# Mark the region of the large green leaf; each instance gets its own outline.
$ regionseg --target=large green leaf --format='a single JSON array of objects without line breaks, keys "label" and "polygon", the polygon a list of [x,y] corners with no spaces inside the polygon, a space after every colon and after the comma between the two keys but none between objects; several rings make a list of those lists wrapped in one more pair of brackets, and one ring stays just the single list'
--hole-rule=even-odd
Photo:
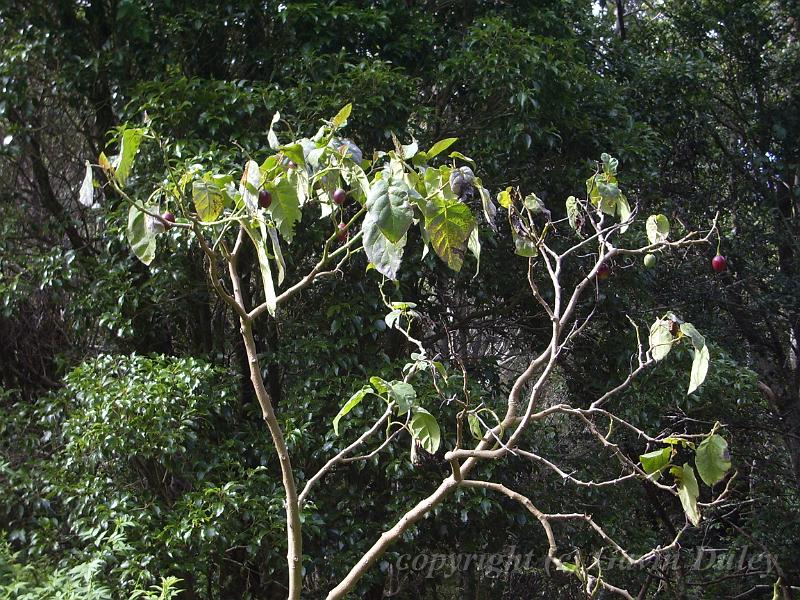
[{"label": "large green leaf", "polygon": [[695,348],[701,348],[706,345],[705,339],[691,323],[685,322],[680,325],[680,330],[682,333],[690,338]]},{"label": "large green leaf", "polygon": [[341,408],[333,420],[333,424],[334,432],[338,435],[339,433],[338,426],[341,419],[360,403],[367,394],[374,392],[373,388],[367,385],[366,385],[353,394]]},{"label": "large green leaf", "polygon": [[201,221],[207,222],[216,220],[222,212],[224,204],[224,197],[219,187],[213,183],[198,180],[192,183],[192,195],[194,206]]},{"label": "large green leaf", "polygon": [[670,226],[667,217],[662,214],[652,215],[646,220],[646,231],[648,239],[651,244],[662,242],[667,240],[670,230]]},{"label": "large green leaf", "polygon": [[657,319],[650,328],[649,341],[650,348],[653,359],[657,361],[661,360],[670,352],[674,339],[671,332],[671,321],[664,319]]},{"label": "large green leaf", "polygon": [[396,279],[401,262],[406,241],[405,236],[395,244],[391,242],[385,237],[375,221],[374,215],[368,212],[362,221],[363,243],[365,253],[369,262],[375,266],[376,270],[390,279]]},{"label": "large green leaf", "polygon": [[267,237],[266,226],[263,222],[259,222],[258,226],[254,226],[247,218],[241,221],[244,226],[246,231],[253,243],[257,253],[264,292],[268,311],[270,315],[275,316],[277,307],[275,288],[269,260],[269,254],[267,248]]},{"label": "large green leaf", "polygon": [[669,464],[672,452],[672,447],[666,447],[661,449],[644,454],[639,457],[644,471],[649,475],[661,471],[665,466]]},{"label": "large green leaf", "polygon": [[288,173],[278,177],[275,181],[264,186],[271,192],[272,202],[266,212],[273,218],[281,236],[289,242],[293,241],[295,225],[302,217],[298,195],[298,181],[302,176],[295,173]]},{"label": "large green leaf", "polygon": [[434,144],[427,153],[427,158],[432,158],[449,148],[452,144],[456,142],[458,138],[452,137],[454,138],[447,138],[439,141]]},{"label": "large green leaf", "polygon": [[410,189],[403,181],[392,177],[388,179],[384,177],[373,182],[367,196],[366,207],[385,236],[391,242],[396,244],[405,234],[413,221],[413,210],[409,200]]},{"label": "large green leaf", "polygon": [[134,253],[140,261],[146,265],[150,265],[155,256],[157,227],[153,223],[153,217],[151,217],[134,205],[129,208],[127,235],[127,239]]},{"label": "large green leaf", "polygon": [[126,129],[123,133],[120,145],[120,153],[112,160],[112,165],[114,169],[115,176],[120,185],[125,185],[130,174],[136,152],[137,152],[144,134],[144,129],[138,129]]},{"label": "large green leaf", "polygon": [[398,381],[392,381],[389,385],[389,390],[388,392],[389,400],[397,403],[398,410],[398,414],[402,415],[408,412],[414,404],[417,398],[416,393],[412,385],[406,382]]},{"label": "large green leaf", "polygon": [[692,467],[686,462],[682,468],[678,467],[674,467],[670,470],[676,478],[678,495],[685,512],[691,523],[695,526],[699,525],[700,518],[700,514],[697,502],[699,495],[699,488]]},{"label": "large green leaf", "polygon": [[438,256],[454,271],[458,271],[462,268],[467,241],[475,225],[475,219],[467,205],[457,200],[452,200],[441,197],[433,197],[426,205],[424,214],[425,220],[425,226],[430,238],[431,245]]},{"label": "large green leaf", "polygon": [[707,485],[712,486],[722,480],[731,467],[730,455],[728,449],[728,445],[725,439],[721,436],[717,434],[713,434],[704,439],[697,448],[696,452],[695,461],[698,472],[701,478]]},{"label": "large green leaf", "polygon": [[428,411],[422,408],[418,407],[415,411],[409,425],[413,438],[418,441],[427,452],[434,453],[438,450],[441,439],[440,429],[436,420]]}]

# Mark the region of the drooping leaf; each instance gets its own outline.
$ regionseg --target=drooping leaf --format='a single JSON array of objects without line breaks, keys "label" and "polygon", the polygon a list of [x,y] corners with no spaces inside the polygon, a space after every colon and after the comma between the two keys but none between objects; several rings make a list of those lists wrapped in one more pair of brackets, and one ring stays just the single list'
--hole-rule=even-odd
[{"label": "drooping leaf", "polygon": [[[627,199],[624,194],[620,194],[617,200],[616,208],[617,212],[617,217],[621,223],[626,221],[630,217],[631,213],[631,209]],[[625,233],[630,225],[625,225],[620,228],[620,233]]]},{"label": "drooping leaf", "polygon": [[477,180],[477,187],[481,200],[484,214],[487,224],[495,231],[497,231],[496,217],[497,213],[497,208],[492,200],[488,190],[482,186],[480,180]]},{"label": "drooping leaf", "polygon": [[706,345],[704,336],[702,336],[692,324],[687,322],[685,322],[680,324],[680,330],[682,333],[690,338],[695,349],[701,348]]},{"label": "drooping leaf", "polygon": [[370,382],[380,395],[386,394],[388,396],[389,387],[390,387],[388,382],[381,378],[376,376],[370,377]]},{"label": "drooping leaf", "polygon": [[483,436],[482,428],[479,420],[476,414],[472,413],[467,414],[469,428],[472,435],[476,440],[481,440]]},{"label": "drooping leaf", "polygon": [[276,150],[280,148],[280,144],[278,140],[277,136],[274,131],[274,126],[279,122],[281,117],[279,112],[277,110],[272,118],[268,132],[268,141],[270,148]]},{"label": "drooping leaf", "polygon": [[[153,217],[151,217],[136,206],[132,205],[129,210],[128,218],[127,239],[132,250],[138,259],[146,265],[150,265],[155,256],[157,231],[152,222]],[[163,231],[163,224],[161,228]]]},{"label": "drooping leaf", "polygon": [[653,359],[657,361],[661,360],[670,352],[672,345],[674,339],[671,332],[670,321],[665,319],[657,319],[650,328],[649,341],[650,348]]},{"label": "drooping leaf", "polygon": [[341,408],[333,420],[333,426],[335,434],[339,435],[338,427],[340,420],[357,406],[364,398],[368,394],[374,392],[373,388],[367,385],[366,385],[353,394]]},{"label": "drooping leaf", "polygon": [[275,288],[269,260],[269,254],[267,250],[267,239],[266,226],[263,222],[259,222],[258,226],[254,226],[248,219],[242,219],[241,221],[256,250],[258,259],[267,308],[270,315],[274,317],[276,313],[277,306]]},{"label": "drooping leaf", "polygon": [[695,461],[698,472],[701,478],[707,485],[712,486],[722,480],[730,469],[731,465],[730,455],[727,442],[723,437],[717,434],[713,434],[704,439],[697,448],[695,457]]},{"label": "drooping leaf", "polygon": [[384,177],[373,182],[367,196],[366,207],[369,212],[384,235],[390,242],[395,243],[405,235],[413,220],[413,210],[409,200],[409,188],[404,182],[393,177],[388,179]]},{"label": "drooping leaf", "polygon": [[85,164],[86,169],[84,179],[81,186],[79,194],[79,200],[80,204],[88,208],[92,207],[94,203],[93,196],[93,177],[91,163],[87,160]]},{"label": "drooping leaf", "polygon": [[259,165],[253,160],[249,160],[245,166],[240,183],[239,190],[245,205],[250,215],[255,214],[258,208],[258,194],[261,182],[261,175]]},{"label": "drooping leaf", "polygon": [[428,158],[432,158],[436,156],[447,149],[456,142],[458,138],[453,137],[451,138],[447,138],[439,141],[434,144],[427,153]]},{"label": "drooping leaf", "polygon": [[331,121],[332,126],[337,129],[341,127],[345,124],[351,113],[352,109],[352,104],[348,103],[335,115]]},{"label": "drooping leaf", "polygon": [[475,227],[470,234],[468,241],[468,247],[471,252],[476,259],[476,265],[475,276],[479,275],[480,269],[480,265],[481,245],[478,231],[478,227]]},{"label": "drooping leaf", "polygon": [[670,230],[670,226],[667,217],[662,214],[652,215],[646,220],[646,231],[648,239],[651,244],[659,243],[667,240]]},{"label": "drooping leaf", "polygon": [[440,431],[436,418],[426,410],[417,406],[409,425],[413,438],[418,441],[427,452],[434,453],[438,450],[440,443]]},{"label": "drooping leaf", "polygon": [[698,526],[701,518],[697,502],[699,495],[699,488],[692,468],[688,463],[684,463],[683,467],[673,467],[670,471],[676,477],[678,495],[685,512],[690,521],[694,526]]},{"label": "drooping leaf", "polygon": [[278,270],[278,287],[283,283],[285,276],[285,262],[280,244],[280,240],[276,228],[268,225],[267,229],[271,242],[273,252]]},{"label": "drooping leaf", "polygon": [[672,451],[672,447],[667,447],[644,454],[639,457],[643,470],[649,475],[662,470],[669,462],[671,457]]},{"label": "drooping leaf", "polygon": [[403,415],[407,413],[415,403],[417,397],[416,392],[411,384],[401,381],[392,381],[389,385],[389,389],[388,393],[390,401],[396,402],[398,409],[398,414]]},{"label": "drooping leaf", "polygon": [[438,256],[454,271],[459,271],[463,263],[466,243],[475,225],[475,219],[467,205],[457,200],[452,200],[441,197],[433,197],[427,204],[424,211],[425,227],[430,237],[431,245]]},{"label": "drooping leaf", "polygon": [[700,349],[695,351],[690,376],[690,381],[687,395],[692,393],[697,390],[704,381],[708,371],[710,359],[710,355],[707,344]]},{"label": "drooping leaf", "polygon": [[580,235],[582,235],[581,231],[584,218],[580,210],[576,196],[569,196],[566,201],[566,208],[568,220],[571,227],[575,231]]},{"label": "drooping leaf", "polygon": [[201,221],[209,222],[217,219],[222,212],[224,204],[224,197],[219,187],[212,183],[198,180],[193,182],[192,187],[192,197],[195,208]]},{"label": "drooping leaf", "polygon": [[368,259],[380,273],[392,280],[396,279],[401,262],[406,241],[406,237],[401,238],[398,243],[394,244],[385,237],[375,221],[375,217],[368,211],[362,222],[363,240],[364,251]]},{"label": "drooping leaf", "polygon": [[126,129],[123,133],[120,145],[120,152],[112,162],[116,178],[120,185],[124,186],[130,174],[134,158],[137,152],[144,134],[144,129],[136,128],[138,129]]}]

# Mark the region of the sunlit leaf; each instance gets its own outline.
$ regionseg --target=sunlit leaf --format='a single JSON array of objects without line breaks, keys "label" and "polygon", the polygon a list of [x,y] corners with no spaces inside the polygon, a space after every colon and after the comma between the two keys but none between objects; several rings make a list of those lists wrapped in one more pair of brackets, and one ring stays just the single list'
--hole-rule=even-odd
[{"label": "sunlit leaf", "polygon": [[367,394],[375,392],[371,386],[364,386],[352,395],[348,400],[341,408],[333,420],[333,424],[334,432],[339,436],[339,431],[338,427],[340,420],[357,406],[364,398]]},{"label": "sunlit leaf", "polygon": [[425,409],[419,407],[415,409],[414,414],[409,424],[410,430],[414,439],[418,441],[427,452],[434,453],[438,450],[440,443],[440,430],[436,419]]},{"label": "sunlit leaf", "polygon": [[698,472],[701,478],[707,485],[712,486],[722,480],[730,469],[731,465],[730,455],[727,442],[723,437],[717,434],[713,434],[704,439],[697,448],[696,452],[695,461]]}]

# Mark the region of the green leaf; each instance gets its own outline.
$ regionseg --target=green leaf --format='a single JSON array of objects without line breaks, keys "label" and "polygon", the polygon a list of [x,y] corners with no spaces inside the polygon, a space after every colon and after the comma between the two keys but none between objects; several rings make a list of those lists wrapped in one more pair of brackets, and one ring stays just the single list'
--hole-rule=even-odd
[{"label": "green leaf", "polygon": [[575,196],[569,196],[566,201],[566,208],[568,220],[571,227],[574,230],[580,235],[580,225],[583,221],[583,218],[581,214],[577,199]]},{"label": "green leaf", "polygon": [[397,243],[405,234],[413,221],[413,210],[409,200],[409,189],[402,180],[392,178],[384,178],[374,181],[367,196],[366,207],[385,237],[392,243]]},{"label": "green leaf", "polygon": [[277,110],[273,115],[268,132],[268,142],[271,149],[276,150],[280,148],[280,144],[278,140],[277,136],[274,131],[274,127],[279,121],[281,117],[279,112]]},{"label": "green leaf", "polygon": [[427,204],[424,211],[425,227],[430,237],[431,245],[438,256],[454,271],[459,271],[463,263],[466,243],[475,225],[475,220],[468,206],[457,200],[452,200],[441,197],[433,197]]},{"label": "green leaf", "polygon": [[678,495],[685,512],[691,523],[695,526],[699,526],[700,516],[697,500],[699,496],[699,488],[692,467],[686,462],[682,469],[678,467],[674,467],[671,471],[676,478]]},{"label": "green leaf", "polygon": [[342,417],[346,415],[361,402],[366,395],[374,392],[373,388],[367,385],[366,385],[352,395],[349,399],[341,408],[333,420],[333,424],[334,432],[339,435],[338,425]]},{"label": "green leaf", "polygon": [[335,115],[331,121],[332,126],[337,129],[343,126],[346,122],[351,113],[352,109],[352,104],[348,103]]},{"label": "green leaf", "polygon": [[476,179],[477,188],[481,198],[483,211],[487,224],[495,231],[497,231],[497,226],[495,222],[496,219],[497,209],[493,202],[487,189],[483,187],[479,179]]},{"label": "green leaf", "polygon": [[363,240],[364,250],[368,260],[380,273],[393,280],[397,278],[397,273],[400,267],[406,240],[405,235],[396,245],[389,241],[383,234],[378,226],[372,213],[367,212],[362,222]]},{"label": "green leaf", "polygon": [[476,414],[472,413],[468,413],[467,415],[469,427],[471,433],[473,437],[477,440],[481,440],[483,436],[482,428],[479,420]]},{"label": "green leaf", "polygon": [[300,207],[300,200],[298,196],[298,189],[303,188],[297,184],[304,176],[294,172],[290,172],[280,176],[273,182],[265,186],[270,192],[272,196],[272,202],[266,212],[275,222],[279,232],[284,239],[291,243],[294,236],[294,230],[296,223],[300,221],[302,214]]},{"label": "green leaf", "polygon": [[497,196],[498,202],[502,207],[508,210],[512,204],[511,193],[511,188],[509,187],[499,192]]},{"label": "green leaf", "polygon": [[470,234],[467,245],[470,251],[476,259],[476,265],[475,276],[479,275],[480,269],[480,263],[481,245],[478,231],[478,227],[475,227]]},{"label": "green leaf", "polygon": [[192,187],[192,195],[194,206],[201,221],[207,222],[216,220],[222,212],[224,204],[224,197],[219,187],[215,184],[203,181],[194,181]]},{"label": "green leaf", "polygon": [[524,198],[523,203],[526,209],[528,209],[533,215],[543,212],[547,210],[543,202],[536,194],[532,193]]},{"label": "green leaf", "polygon": [[679,445],[686,448],[695,448],[695,444],[689,440],[683,438],[675,437],[669,437],[658,440],[662,443],[673,445]]},{"label": "green leaf", "polygon": [[428,158],[432,158],[436,156],[447,149],[459,139],[452,136],[452,138],[447,138],[439,141],[434,144],[427,153]]},{"label": "green leaf", "polygon": [[697,448],[696,452],[695,461],[698,472],[701,478],[707,485],[712,486],[722,480],[731,467],[730,455],[727,442],[723,437],[717,434],[713,434],[704,439]]},{"label": "green leaf", "polygon": [[240,183],[239,190],[245,205],[248,211],[251,215],[256,213],[258,209],[258,193],[261,183],[261,175],[259,165],[253,160],[249,160],[245,165]]},{"label": "green leaf", "polygon": [[418,441],[427,452],[434,453],[438,450],[440,443],[440,430],[436,420],[427,410],[417,407],[409,425],[413,438]]},{"label": "green leaf", "polygon": [[644,471],[649,475],[660,471],[669,463],[672,452],[672,447],[666,447],[661,449],[644,454],[639,457],[641,463]]},{"label": "green leaf", "polygon": [[252,241],[257,252],[260,270],[268,311],[271,316],[275,316],[277,307],[274,283],[272,276],[266,244],[266,239],[268,235],[266,232],[266,225],[262,222],[259,223],[259,228],[254,227],[249,221],[249,219],[242,219],[241,222],[244,226],[245,230]]},{"label": "green leaf", "polygon": [[473,167],[475,167],[475,161],[459,152],[455,151],[449,154],[450,159],[451,158],[458,158],[468,163]]},{"label": "green leaf", "polygon": [[88,208],[92,207],[94,203],[93,196],[93,192],[94,190],[92,168],[90,163],[87,159],[84,164],[86,169],[84,179],[81,186],[79,194],[79,200],[80,204]]},{"label": "green leaf", "polygon": [[396,402],[398,407],[398,414],[402,415],[407,413],[415,403],[417,397],[416,392],[410,383],[399,381],[392,381],[389,385],[388,396],[390,401]]},{"label": "green leaf", "polygon": [[601,160],[603,165],[604,173],[608,176],[612,177],[617,174],[618,164],[618,160],[612,157],[606,153],[601,153]]},{"label": "green leaf", "polygon": [[685,322],[680,325],[680,331],[691,339],[693,346],[697,349],[704,347],[706,345],[704,336],[701,335],[697,330],[691,323]]},{"label": "green leaf", "polygon": [[646,231],[648,239],[651,244],[659,243],[667,240],[670,230],[670,226],[667,217],[662,214],[652,215],[646,220]]},{"label": "green leaf", "polygon": [[390,387],[389,383],[381,378],[376,376],[372,376],[369,381],[379,394],[388,394]]},{"label": "green leaf", "polygon": [[671,321],[664,319],[657,319],[650,328],[649,341],[652,356],[655,361],[660,361],[670,352],[674,338],[673,337],[670,329]]},{"label": "green leaf", "polygon": [[278,269],[278,287],[282,284],[285,278],[285,269],[286,267],[280,244],[280,240],[276,228],[268,225],[267,230],[271,242],[273,253]]},{"label": "green leaf", "polygon": [[115,173],[116,178],[120,185],[124,186],[130,174],[134,159],[144,134],[144,129],[126,129],[123,133],[122,139],[120,145],[120,152],[114,159],[112,163]]},{"label": "green leaf", "polygon": [[707,346],[704,345],[701,349],[695,351],[690,376],[690,381],[687,395],[692,393],[697,390],[704,381],[708,371],[710,359],[710,354]]},{"label": "green leaf", "polygon": [[[631,213],[630,206],[626,198],[623,194],[620,194],[617,200],[616,209],[618,218],[620,222],[624,222],[630,217]],[[620,228],[620,233],[625,233],[630,225],[625,225]]]},{"label": "green leaf", "polygon": [[[146,265],[150,265],[154,258],[156,247],[156,235],[158,228],[154,223],[154,219],[141,210],[137,206],[132,205],[129,210],[128,219],[127,238],[132,250],[138,259]],[[163,223],[161,229],[163,231]]]}]

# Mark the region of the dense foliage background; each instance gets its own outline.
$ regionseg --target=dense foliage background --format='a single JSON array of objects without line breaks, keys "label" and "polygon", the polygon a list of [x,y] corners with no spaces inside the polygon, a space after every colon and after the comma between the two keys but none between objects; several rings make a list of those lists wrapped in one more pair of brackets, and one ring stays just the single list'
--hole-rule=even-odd
[{"label": "dense foliage background", "polygon": [[[124,238],[126,204],[110,193],[95,210],[77,203],[85,159],[98,156],[121,123],[151,121],[182,161],[242,168],[243,150],[266,148],[270,119],[276,110],[309,133],[349,101],[358,117],[349,133],[366,152],[391,146],[391,133],[426,147],[442,137],[459,137],[458,150],[478,161],[483,181],[493,192],[510,185],[535,192],[558,214],[567,195],[577,193],[603,150],[619,156],[630,201],[694,230],[719,213],[728,273],[714,276],[709,266],[713,248],[662,257],[653,271],[634,263],[615,263],[594,323],[560,369],[552,396],[590,397],[625,375],[634,340],[625,315],[648,322],[668,307],[697,325],[715,345],[712,370],[701,391],[688,397],[674,375],[687,369],[688,355],[660,366],[626,393],[621,414],[650,430],[707,431],[716,419],[725,424],[738,478],[733,501],[694,529],[673,565],[647,572],[618,570],[613,577],[650,595],[681,598],[770,597],[776,577],[800,587],[800,415],[798,235],[800,216],[800,5],[793,0],[553,1],[205,2],[125,0],[9,0],[0,7],[0,464],[0,598],[123,598],[175,576],[183,598],[278,598],[285,578],[282,492],[274,454],[247,381],[246,359],[232,314],[208,287],[200,251],[174,232],[161,237],[160,258],[148,269],[133,257]],[[329,420],[367,374],[391,374],[410,352],[404,339],[385,329],[380,294],[358,260],[339,277],[306,290],[281,316],[256,330],[268,382],[299,469],[315,469],[339,446]],[[429,321],[425,342],[447,361],[462,361],[476,391],[499,403],[506,393],[513,359],[500,368],[493,357],[529,356],[548,336],[549,321],[526,291],[526,261],[515,260],[510,236],[487,229],[480,274],[454,273],[429,258],[408,261],[397,288]],[[521,509],[492,496],[459,496],[416,529],[362,584],[357,597],[378,598],[389,588],[400,598],[584,597],[571,580],[541,567],[499,576],[474,567],[452,574],[399,571],[393,566],[402,554],[545,552],[545,542]],[[321,597],[391,520],[425,493],[442,464],[411,465],[407,447],[393,447],[369,462],[340,468],[304,514],[307,597]],[[637,548],[647,549],[684,519],[680,506],[646,486],[603,492],[570,488],[535,465],[521,461],[499,474],[549,509],[577,507],[591,512]],[[560,453],[577,473],[615,476],[608,458],[578,444],[580,429],[566,422],[537,430],[529,442]],[[754,568],[721,565],[693,570],[699,546],[738,556],[771,553],[782,571],[764,560]],[[134,191],[145,198],[164,173],[158,154],[143,154],[131,180]],[[322,238],[311,229],[299,230],[289,268],[301,273]],[[573,545],[588,556],[599,541],[580,529],[568,532]],[[250,255],[243,270],[246,287],[256,288],[257,264]],[[373,416],[366,410],[347,424],[354,432]],[[447,315],[458,352],[440,326]]]}]

